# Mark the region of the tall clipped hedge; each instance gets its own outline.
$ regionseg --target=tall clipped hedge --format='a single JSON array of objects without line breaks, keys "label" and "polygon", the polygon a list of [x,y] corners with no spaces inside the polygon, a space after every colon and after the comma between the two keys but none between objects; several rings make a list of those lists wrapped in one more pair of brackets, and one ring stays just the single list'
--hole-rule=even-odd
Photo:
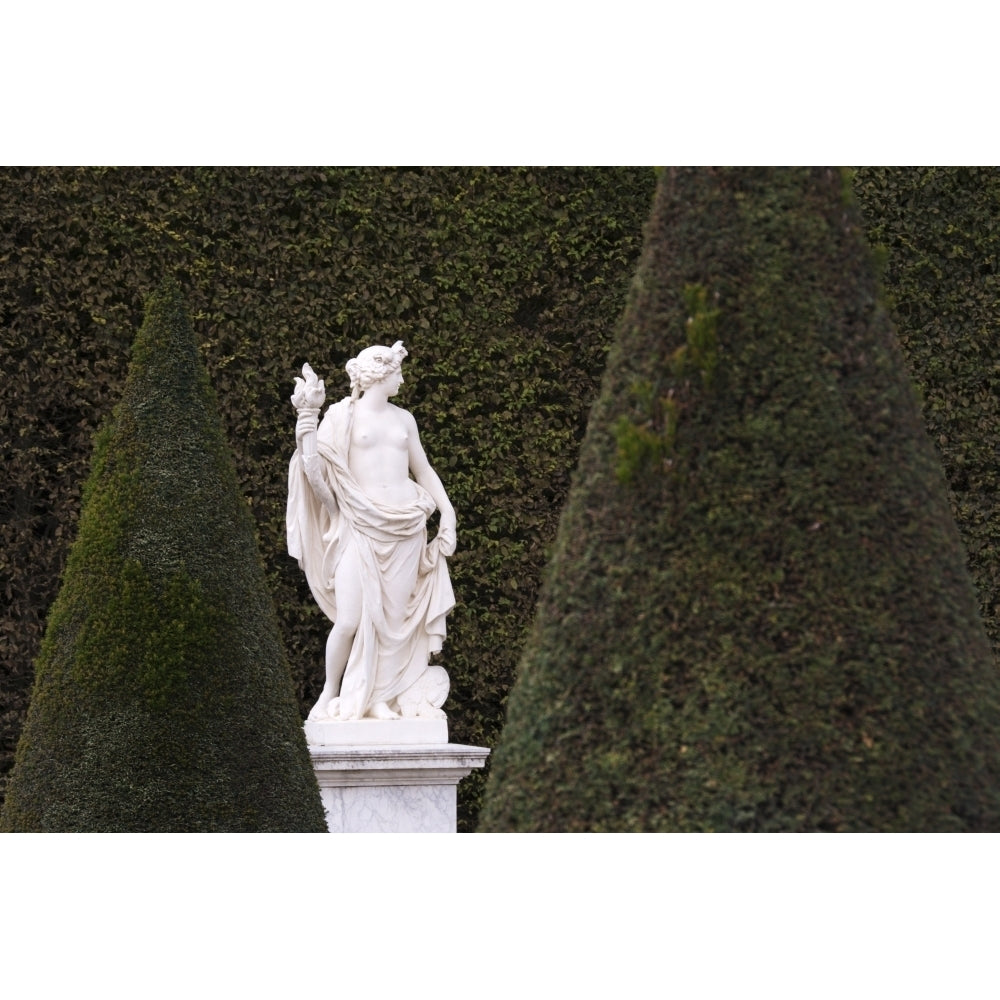
[{"label": "tall clipped hedge", "polygon": [[[0,636],[4,649],[0,690],[0,785],[6,776],[25,713],[34,659],[76,522],[94,432],[116,401],[144,300],[166,271],[178,273],[235,456],[239,485],[253,513],[302,712],[319,693],[327,622],[315,607],[298,567],[284,552],[285,476],[295,430],[288,395],[304,360],[315,366],[332,397],[348,388],[342,365],[363,346],[402,339],[410,353],[401,403],[416,414],[425,447],[459,513],[459,548],[450,566],[458,600],[443,657],[453,683],[447,707],[453,740],[492,747],[502,724],[502,707],[533,610],[537,586],[614,326],[637,256],[655,180],[649,168],[247,169],[184,168],[72,169],[0,169],[0,367],[6,388],[0,400],[4,475],[0,488]],[[484,779],[479,771],[459,785],[459,829],[474,827]]]},{"label": "tall clipped hedge", "polygon": [[663,173],[640,267],[593,413],[490,778],[483,830],[984,830],[1000,828],[1000,681],[980,619],[936,454],[929,441],[886,313],[845,175],[825,169],[677,169]]},{"label": "tall clipped hedge", "polygon": [[997,460],[1000,443],[1000,169],[993,167],[930,167],[908,168],[865,167],[856,169],[853,180],[869,239],[884,258],[884,279],[893,318],[914,380],[920,391],[925,422],[942,459],[951,490],[952,508],[968,554],[970,569],[978,590],[981,613],[996,655],[1000,654],[1000,465]]},{"label": "tall clipped hedge", "polygon": [[32,698],[0,818],[0,829],[20,831],[325,831],[325,823],[278,627],[256,545],[253,522],[239,489],[212,392],[178,288],[170,282],[150,298],[120,402],[98,440],[78,530],[38,660]]}]

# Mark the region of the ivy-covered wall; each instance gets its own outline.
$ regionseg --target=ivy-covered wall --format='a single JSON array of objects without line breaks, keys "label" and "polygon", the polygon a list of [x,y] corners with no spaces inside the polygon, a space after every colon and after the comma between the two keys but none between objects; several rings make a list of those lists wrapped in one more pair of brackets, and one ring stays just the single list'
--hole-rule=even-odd
[{"label": "ivy-covered wall", "polygon": [[[492,747],[499,733],[505,699],[535,602],[537,583],[634,264],[655,181],[650,168],[452,169],[8,168],[0,172],[0,417],[4,476],[0,488],[0,646],[0,780],[5,781],[25,715],[33,665],[77,520],[95,432],[120,396],[144,299],[166,274],[177,273],[235,456],[240,487],[253,513],[303,714],[320,689],[326,621],[314,607],[301,573],[285,553],[284,518],[287,461],[294,446],[293,380],[305,360],[325,379],[330,400],[349,387],[342,365],[363,346],[402,339],[410,353],[400,403],[415,413],[424,445],[459,513],[459,548],[450,565],[458,598],[443,659],[453,678],[448,707],[452,740]],[[460,785],[460,830],[474,828],[484,776],[476,773]]]}]

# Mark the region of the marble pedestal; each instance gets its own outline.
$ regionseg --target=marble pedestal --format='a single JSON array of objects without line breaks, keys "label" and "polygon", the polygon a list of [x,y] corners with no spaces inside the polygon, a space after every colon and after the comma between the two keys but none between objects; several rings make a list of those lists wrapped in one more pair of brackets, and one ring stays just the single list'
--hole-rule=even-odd
[{"label": "marble pedestal", "polygon": [[454,833],[456,829],[457,783],[474,769],[484,766],[489,749],[448,743],[446,720],[392,720],[384,722],[366,719],[352,722],[305,723],[306,736],[330,832]]}]

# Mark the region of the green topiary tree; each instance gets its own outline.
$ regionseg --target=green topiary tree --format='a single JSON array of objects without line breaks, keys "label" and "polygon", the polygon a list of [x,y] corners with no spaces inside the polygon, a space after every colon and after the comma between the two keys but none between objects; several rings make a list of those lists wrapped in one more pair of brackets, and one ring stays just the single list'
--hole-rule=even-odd
[{"label": "green topiary tree", "polygon": [[682,169],[662,173],[640,267],[590,422],[491,775],[481,830],[986,830],[1000,828],[1000,682],[980,619],[937,457],[929,441],[885,311],[845,174],[825,169]]},{"label": "green topiary tree", "polygon": [[121,401],[97,441],[91,474],[85,488],[79,531],[46,629],[26,725],[20,739],[0,823],[6,831],[324,831],[326,825],[296,706],[289,670],[258,554],[252,518],[240,492],[214,398],[177,285],[170,280],[149,298]]}]

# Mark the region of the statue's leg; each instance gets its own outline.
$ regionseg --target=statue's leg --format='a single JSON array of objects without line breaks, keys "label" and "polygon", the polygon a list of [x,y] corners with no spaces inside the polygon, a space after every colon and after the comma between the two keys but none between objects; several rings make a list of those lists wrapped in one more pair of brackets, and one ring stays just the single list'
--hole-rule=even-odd
[{"label": "statue's leg", "polygon": [[[403,633],[410,598],[415,590],[422,549],[422,542],[397,548],[390,567],[380,580],[383,614],[386,628],[391,635]],[[379,701],[371,706],[366,713],[368,717],[385,720],[401,718],[388,701]]]},{"label": "statue's leg", "polygon": [[390,571],[380,580],[384,613],[386,624],[390,632],[396,633],[404,628],[411,599],[416,589],[423,546],[421,539],[409,539],[397,547]]},{"label": "statue's leg", "polygon": [[338,617],[329,635],[326,646],[326,679],[323,691],[309,715],[309,719],[320,719],[327,716],[330,702],[339,695],[342,680],[360,621],[362,606],[360,565],[355,546],[351,545],[345,549],[335,575],[335,588]]}]

